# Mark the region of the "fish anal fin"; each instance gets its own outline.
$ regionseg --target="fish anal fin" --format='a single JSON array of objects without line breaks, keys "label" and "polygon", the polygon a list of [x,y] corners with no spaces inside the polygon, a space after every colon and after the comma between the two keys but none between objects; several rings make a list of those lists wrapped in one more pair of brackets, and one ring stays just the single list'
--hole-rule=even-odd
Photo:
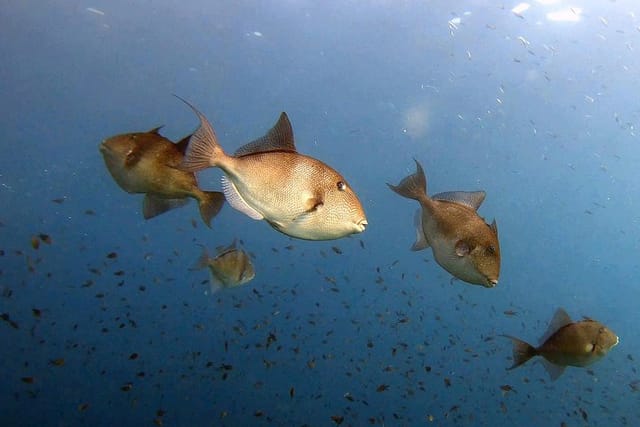
[{"label": "fish anal fin", "polygon": [[222,186],[225,198],[230,205],[235,209],[243,213],[251,218],[255,220],[261,220],[265,217],[259,212],[250,206],[242,197],[231,180],[230,180],[225,176],[223,174],[222,181]]},{"label": "fish anal fin", "polygon": [[152,194],[146,194],[143,200],[143,216],[145,219],[149,219],[164,213],[170,210],[184,206],[188,203],[188,199],[169,199],[158,197]]},{"label": "fish anal fin", "polygon": [[223,289],[224,285],[222,281],[216,276],[214,269],[210,266],[209,265],[210,270],[210,274],[209,283],[211,296],[217,293],[221,290]]},{"label": "fish anal fin", "polygon": [[552,382],[558,379],[563,373],[566,367],[567,366],[557,365],[553,363],[552,363],[545,359],[542,359],[541,363],[549,375],[549,376]]},{"label": "fish anal fin", "polygon": [[202,219],[208,227],[211,227],[211,221],[219,212],[224,204],[225,198],[224,194],[220,192],[210,191],[205,191],[202,197],[199,201],[199,208]]},{"label": "fish anal fin", "polygon": [[296,152],[292,127],[290,122],[286,113],[282,112],[277,122],[265,135],[250,142],[239,148],[234,154],[236,156],[246,155],[260,152],[281,151],[287,151]]},{"label": "fish anal fin", "polygon": [[423,214],[421,209],[418,209],[414,215],[414,222],[416,229],[416,240],[411,249],[413,251],[419,251],[428,248],[430,245],[424,233],[422,222],[422,218]]},{"label": "fish anal fin", "polygon": [[467,191],[454,191],[450,192],[443,192],[432,196],[431,198],[435,200],[451,202],[466,206],[476,210],[480,207],[486,196],[486,193],[483,191],[465,192]]},{"label": "fish anal fin", "polygon": [[563,327],[572,323],[571,318],[563,308],[558,308],[555,313],[545,333],[541,338],[539,342],[542,344],[548,340],[553,334]]}]

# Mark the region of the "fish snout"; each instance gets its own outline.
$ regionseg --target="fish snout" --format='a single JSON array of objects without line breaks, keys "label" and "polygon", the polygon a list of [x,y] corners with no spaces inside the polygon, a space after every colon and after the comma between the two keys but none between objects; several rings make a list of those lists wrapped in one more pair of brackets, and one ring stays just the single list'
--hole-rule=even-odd
[{"label": "fish snout", "polygon": [[487,281],[485,285],[485,287],[490,288],[496,287],[498,283],[498,279],[487,279]]}]

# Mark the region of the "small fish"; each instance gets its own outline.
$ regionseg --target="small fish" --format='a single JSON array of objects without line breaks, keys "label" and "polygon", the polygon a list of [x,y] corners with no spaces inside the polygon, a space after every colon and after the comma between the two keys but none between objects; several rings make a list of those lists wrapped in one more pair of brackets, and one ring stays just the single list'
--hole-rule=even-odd
[{"label": "small fish", "polygon": [[38,236],[43,243],[50,245],[52,244],[52,239],[50,236],[50,235],[44,233],[40,233]]},{"label": "small fish", "polygon": [[63,358],[55,358],[57,359],[52,359],[49,361],[52,366],[61,367],[65,365],[65,359]]},{"label": "small fish", "polygon": [[198,186],[195,175],[178,168],[183,159],[190,135],[175,144],[158,133],[161,128],[155,128],[150,131],[117,135],[103,141],[100,147],[106,166],[116,183],[127,193],[144,193],[143,208],[143,215],[146,220],[168,211],[186,205],[189,197],[198,200],[202,219],[209,227],[212,218],[216,216],[224,202],[224,195],[219,192],[202,191]]},{"label": "small fish", "polygon": [[337,425],[341,425],[344,420],[344,416],[338,415],[333,415],[329,418]]},{"label": "small fish", "polygon": [[592,319],[587,318],[578,322],[573,322],[564,309],[558,308],[545,334],[540,340],[541,344],[537,348],[515,337],[503,335],[513,341],[513,355],[514,363],[508,370],[513,369],[525,363],[534,356],[542,356],[544,366],[550,376],[551,380],[557,380],[567,366],[585,367],[604,357],[611,349],[619,343],[619,339],[615,333],[602,324]]},{"label": "small fish", "polygon": [[219,167],[224,173],[222,184],[225,197],[231,206],[255,220],[265,220],[275,229],[289,236],[309,240],[333,240],[364,231],[368,223],[359,199],[343,177],[336,171],[321,161],[298,153],[295,147],[292,128],[286,113],[282,113],[278,121],[266,135],[243,146],[232,155],[226,154],[218,142],[212,126],[203,114],[183,100],[198,116],[200,125],[191,138],[181,167],[186,171],[195,172],[211,167]]},{"label": "small fish", "polygon": [[396,186],[387,183],[391,190],[404,197],[417,200],[421,207],[415,218],[417,229],[417,239],[412,248],[415,252],[431,246],[436,262],[455,277],[469,283],[491,288],[497,286],[500,269],[500,252],[497,229],[495,219],[489,226],[476,212],[486,196],[484,191],[470,192],[459,191],[440,193],[431,197],[427,196],[427,183],[423,168],[416,159],[417,172],[405,178]]},{"label": "small fish", "polygon": [[235,240],[230,246],[220,249],[215,257],[210,257],[205,247],[201,256],[194,267],[194,269],[200,269],[208,267],[210,272],[210,291],[213,294],[224,288],[233,288],[241,286],[252,280],[255,276],[255,271],[249,255],[244,251],[236,247]]}]

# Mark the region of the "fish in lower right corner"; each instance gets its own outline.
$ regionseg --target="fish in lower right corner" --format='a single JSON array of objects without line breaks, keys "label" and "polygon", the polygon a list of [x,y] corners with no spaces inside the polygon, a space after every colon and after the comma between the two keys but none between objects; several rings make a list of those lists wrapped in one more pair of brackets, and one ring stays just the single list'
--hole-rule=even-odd
[{"label": "fish in lower right corner", "polygon": [[235,240],[230,246],[220,249],[214,257],[210,256],[206,248],[203,248],[203,252],[193,269],[202,269],[208,267],[210,272],[210,293],[214,294],[222,289],[239,287],[253,280],[255,276],[255,271],[249,255],[244,250],[237,248]]},{"label": "fish in lower right corner", "polygon": [[610,329],[598,321],[588,318],[574,323],[564,309],[558,308],[545,334],[540,340],[541,344],[537,348],[524,341],[509,335],[502,335],[512,340],[513,346],[513,355],[514,363],[508,370],[517,368],[535,356],[542,356],[544,366],[553,382],[560,377],[567,366],[584,367],[590,365],[603,357],[615,346],[619,343],[619,337]]}]

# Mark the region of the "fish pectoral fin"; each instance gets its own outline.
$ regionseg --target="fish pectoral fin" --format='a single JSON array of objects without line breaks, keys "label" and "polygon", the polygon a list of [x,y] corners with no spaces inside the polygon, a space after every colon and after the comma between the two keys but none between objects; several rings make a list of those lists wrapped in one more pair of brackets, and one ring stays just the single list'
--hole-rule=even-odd
[{"label": "fish pectoral fin", "polygon": [[445,192],[436,194],[432,196],[432,199],[442,201],[446,201],[455,203],[469,207],[476,210],[480,207],[486,196],[486,192],[482,191],[469,192],[463,191],[453,191],[451,192]]},{"label": "fish pectoral fin", "polygon": [[321,199],[317,197],[312,197],[307,200],[306,206],[307,208],[302,212],[294,216],[293,221],[298,223],[303,222],[313,217],[311,216],[325,205]]},{"label": "fish pectoral fin", "polygon": [[542,363],[545,369],[549,375],[551,380],[554,381],[558,379],[563,373],[566,367],[567,366],[557,365],[550,362],[545,359],[542,359]]},{"label": "fish pectoral fin", "polygon": [[222,180],[222,186],[225,197],[228,203],[235,209],[255,220],[260,220],[265,219],[263,215],[248,204],[241,195],[232,181],[223,175]]},{"label": "fish pectoral fin", "polygon": [[149,219],[164,213],[170,210],[184,206],[188,203],[189,199],[185,198],[181,199],[168,199],[159,197],[152,194],[146,194],[143,203],[143,215],[145,219]]},{"label": "fish pectoral fin", "polygon": [[471,252],[471,248],[468,243],[467,244],[464,240],[460,240],[456,242],[455,248],[455,252],[458,257],[462,257],[466,256]]},{"label": "fish pectoral fin", "polygon": [[141,150],[136,146],[128,152],[126,157],[125,160],[125,167],[130,168],[134,166],[139,162],[142,157],[142,150]]},{"label": "fish pectoral fin", "polygon": [[414,216],[414,221],[416,228],[416,240],[411,249],[413,251],[417,251],[425,249],[429,247],[430,245],[424,233],[422,222],[422,218],[423,214],[421,209],[418,209]]}]

